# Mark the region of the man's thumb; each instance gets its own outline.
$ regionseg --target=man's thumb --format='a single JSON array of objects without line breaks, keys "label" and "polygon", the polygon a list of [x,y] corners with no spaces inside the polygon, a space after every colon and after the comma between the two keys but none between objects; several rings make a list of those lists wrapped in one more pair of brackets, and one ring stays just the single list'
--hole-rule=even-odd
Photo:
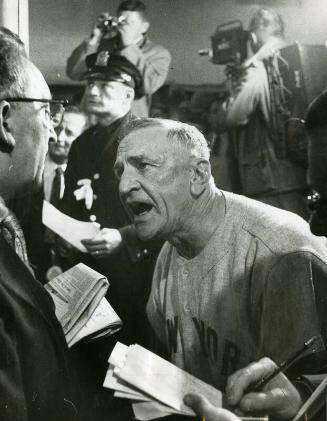
[{"label": "man's thumb", "polygon": [[184,403],[195,411],[196,415],[200,417],[201,420],[206,421],[239,421],[238,417],[232,413],[224,409],[215,407],[203,396],[199,394],[187,394],[184,398]]},{"label": "man's thumb", "polygon": [[203,396],[198,394],[186,394],[184,398],[184,402],[185,404],[193,409],[197,415],[201,416],[210,409],[210,404],[208,400]]}]

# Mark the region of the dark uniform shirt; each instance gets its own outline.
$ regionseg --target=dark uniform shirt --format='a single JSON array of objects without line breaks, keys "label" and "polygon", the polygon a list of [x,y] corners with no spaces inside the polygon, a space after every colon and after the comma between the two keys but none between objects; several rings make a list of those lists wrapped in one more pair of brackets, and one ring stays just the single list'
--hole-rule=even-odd
[{"label": "dark uniform shirt", "polygon": [[[102,227],[120,229],[123,239],[123,246],[111,255],[101,259],[94,259],[89,255],[82,256],[85,262],[109,278],[110,285],[108,298],[124,322],[124,331],[127,335],[129,340],[139,340],[142,336],[142,325],[137,325],[139,317],[145,305],[151,282],[154,261],[148,248],[138,240],[127,215],[120,201],[118,189],[118,182],[114,175],[113,171],[118,145],[119,134],[123,126],[133,117],[128,114],[105,128],[97,126],[90,128],[74,141],[71,149],[65,174],[65,192],[62,204],[62,210],[69,215],[80,220],[97,222]],[[78,189],[77,182],[83,179],[90,180],[93,193],[93,203],[91,209],[87,209],[84,200],[77,201],[73,192]],[[145,322],[142,315],[142,323]]]}]

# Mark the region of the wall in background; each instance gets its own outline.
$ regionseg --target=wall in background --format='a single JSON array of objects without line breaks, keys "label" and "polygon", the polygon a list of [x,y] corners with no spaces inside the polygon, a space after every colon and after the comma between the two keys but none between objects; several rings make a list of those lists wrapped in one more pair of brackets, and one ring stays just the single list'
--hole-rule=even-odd
[{"label": "wall in background", "polygon": [[[169,78],[170,82],[191,84],[220,83],[224,79],[223,69],[210,63],[206,57],[199,57],[197,53],[198,49],[209,47],[209,37],[214,31],[217,25],[239,18],[246,28],[251,15],[260,3],[266,5],[268,0],[199,0],[144,0],[148,7],[151,24],[150,37],[155,41],[167,47],[171,52],[173,59]],[[83,39],[88,36],[97,15],[103,11],[109,11],[114,14],[119,1],[115,0],[30,0],[30,51],[31,59],[40,67],[50,84],[71,83],[65,74],[65,62],[73,48]],[[276,10],[281,13],[286,23],[287,37],[288,42],[296,40],[305,44],[323,44],[327,39],[327,0],[270,0],[268,4],[276,4]]]}]

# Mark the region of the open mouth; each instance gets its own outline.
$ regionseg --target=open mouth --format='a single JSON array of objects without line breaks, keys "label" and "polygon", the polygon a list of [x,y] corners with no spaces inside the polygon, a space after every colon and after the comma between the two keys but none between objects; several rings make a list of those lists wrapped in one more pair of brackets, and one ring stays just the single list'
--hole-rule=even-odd
[{"label": "open mouth", "polygon": [[147,214],[153,209],[153,205],[143,202],[132,202],[128,204],[128,205],[133,214],[133,215],[138,217],[143,216]]},{"label": "open mouth", "polygon": [[90,99],[86,102],[90,105],[101,105],[101,101],[95,99],[91,100],[93,99]]}]

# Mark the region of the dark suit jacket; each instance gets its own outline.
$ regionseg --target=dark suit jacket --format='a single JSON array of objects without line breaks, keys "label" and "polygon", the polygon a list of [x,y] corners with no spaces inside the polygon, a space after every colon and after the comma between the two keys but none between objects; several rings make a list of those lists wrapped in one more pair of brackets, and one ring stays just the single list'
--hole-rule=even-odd
[{"label": "dark suit jacket", "polygon": [[75,420],[78,409],[77,401],[73,396],[71,387],[72,377],[69,366],[67,346],[60,325],[55,316],[53,303],[42,285],[38,283],[24,264],[0,234],[0,415],[1,420],[16,421],[62,421]]}]

